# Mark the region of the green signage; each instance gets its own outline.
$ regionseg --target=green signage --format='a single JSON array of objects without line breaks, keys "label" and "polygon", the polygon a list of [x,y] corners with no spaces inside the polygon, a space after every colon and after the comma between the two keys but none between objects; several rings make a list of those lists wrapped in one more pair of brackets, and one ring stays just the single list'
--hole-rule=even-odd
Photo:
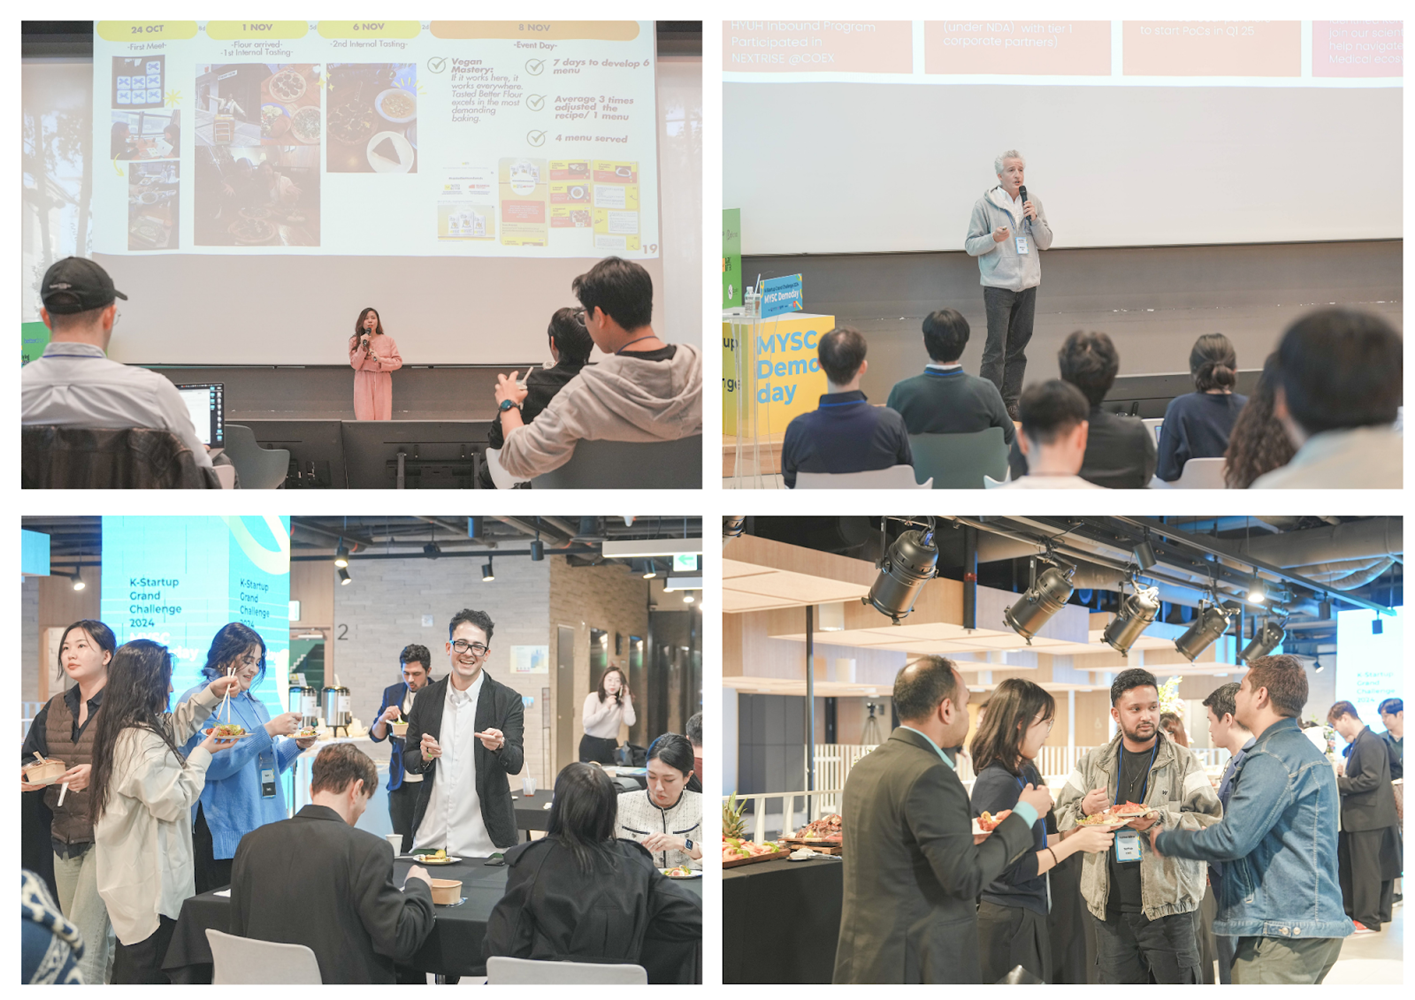
[{"label": "green signage", "polygon": [[723,235],[722,266],[723,288],[722,308],[726,309],[742,305],[742,277],[740,209],[723,210]]},{"label": "green signage", "polygon": [[50,333],[46,325],[42,322],[25,322],[21,324],[22,334],[22,365],[26,364],[42,355],[45,348],[50,340]]}]

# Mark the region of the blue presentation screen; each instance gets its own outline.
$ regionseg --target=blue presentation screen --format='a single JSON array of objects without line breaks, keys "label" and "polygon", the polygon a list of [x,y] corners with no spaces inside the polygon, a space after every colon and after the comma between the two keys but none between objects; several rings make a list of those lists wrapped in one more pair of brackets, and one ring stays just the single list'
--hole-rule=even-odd
[{"label": "blue presentation screen", "polygon": [[214,634],[226,623],[240,621],[258,631],[267,647],[265,676],[252,691],[274,716],[284,711],[288,678],[290,521],[288,517],[160,516],[105,516],[102,520],[103,541],[101,614],[120,644],[133,639],[151,639],[167,646],[172,654],[174,698],[203,680],[200,675]]},{"label": "blue presentation screen", "polygon": [[[1383,729],[1377,709],[1383,699],[1403,696],[1402,662],[1403,658],[1403,608],[1397,608],[1394,616],[1380,615],[1381,634],[1373,634],[1372,625],[1375,615],[1371,611],[1357,610],[1338,613],[1338,641],[1337,699],[1352,701],[1362,720],[1376,731]],[[1324,719],[1327,706],[1314,706],[1318,718]]]}]

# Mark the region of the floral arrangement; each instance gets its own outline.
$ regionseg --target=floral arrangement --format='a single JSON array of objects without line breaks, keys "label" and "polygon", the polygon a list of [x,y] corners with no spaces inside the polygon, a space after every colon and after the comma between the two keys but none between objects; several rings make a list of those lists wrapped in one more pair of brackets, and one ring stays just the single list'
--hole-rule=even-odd
[{"label": "floral arrangement", "polygon": [[1185,712],[1185,703],[1178,695],[1179,686],[1182,680],[1181,676],[1176,675],[1171,677],[1158,688],[1158,698],[1161,713],[1173,713],[1182,720]]}]

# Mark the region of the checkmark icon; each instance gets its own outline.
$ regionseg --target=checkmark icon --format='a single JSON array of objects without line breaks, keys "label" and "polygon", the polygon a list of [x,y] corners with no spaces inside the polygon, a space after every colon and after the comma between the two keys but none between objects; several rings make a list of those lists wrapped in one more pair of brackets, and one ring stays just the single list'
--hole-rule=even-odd
[{"label": "checkmark icon", "polygon": [[427,65],[429,72],[439,74],[445,71],[447,64],[447,59],[444,57],[433,57],[428,60]]},{"label": "checkmark icon", "polygon": [[543,145],[545,141],[546,132],[542,130],[534,130],[527,133],[527,142],[533,147],[539,147]]},{"label": "checkmark icon", "polygon": [[528,109],[534,111],[542,110],[545,106],[545,99],[544,95],[533,94],[527,96],[525,103]]},{"label": "checkmark icon", "polygon": [[544,59],[531,59],[525,65],[526,71],[531,75],[539,75],[543,72],[544,66]]}]

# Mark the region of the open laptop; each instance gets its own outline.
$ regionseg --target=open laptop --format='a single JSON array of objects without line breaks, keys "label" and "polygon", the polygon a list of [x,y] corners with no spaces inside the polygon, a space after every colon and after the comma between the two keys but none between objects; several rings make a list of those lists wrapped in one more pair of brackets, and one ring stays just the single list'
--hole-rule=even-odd
[{"label": "open laptop", "polygon": [[177,389],[188,409],[199,438],[211,449],[224,447],[224,384],[220,383],[202,384],[176,384]]}]

